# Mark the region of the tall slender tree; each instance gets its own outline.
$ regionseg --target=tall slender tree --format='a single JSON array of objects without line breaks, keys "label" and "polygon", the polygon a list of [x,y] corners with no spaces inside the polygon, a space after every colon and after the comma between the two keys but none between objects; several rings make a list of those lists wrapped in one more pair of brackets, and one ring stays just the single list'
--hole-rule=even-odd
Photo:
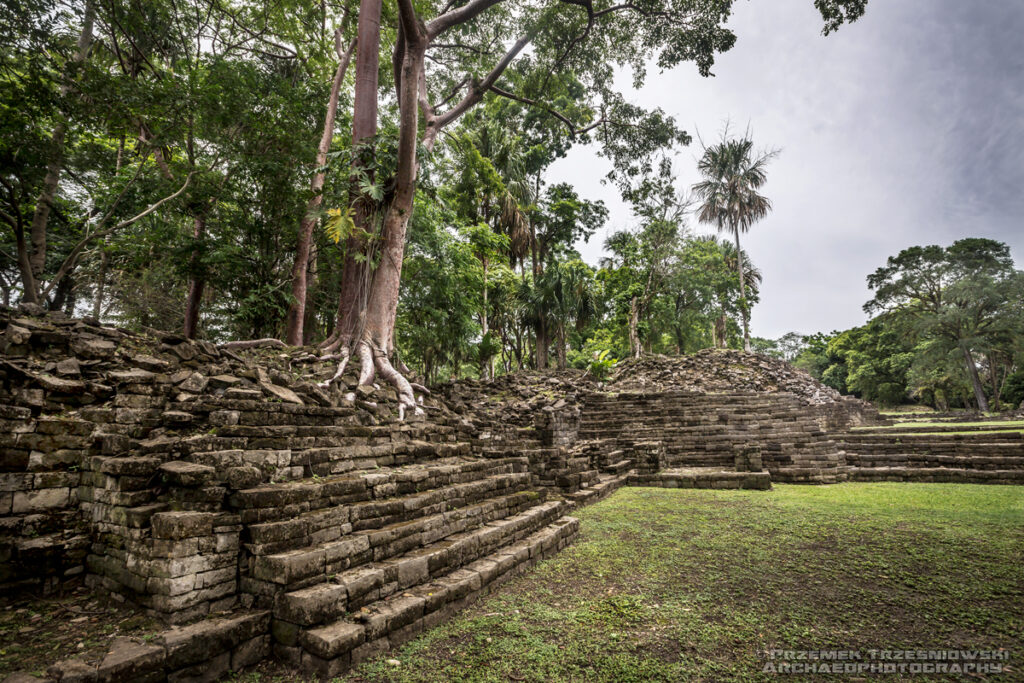
[{"label": "tall slender tree", "polygon": [[334,47],[338,61],[329,96],[321,136],[317,150],[314,174],[310,182],[311,195],[300,223],[296,251],[291,274],[292,282],[292,300],[288,311],[286,323],[286,344],[301,345],[304,341],[304,329],[310,260],[313,231],[318,219],[318,212],[323,200],[323,190],[326,177],[325,169],[333,138],[342,85],[357,41],[350,41],[346,49],[344,36],[347,14],[335,32]]},{"label": "tall slender tree", "polygon": [[[771,201],[758,191],[767,182],[766,165],[778,153],[774,151],[755,153],[749,133],[739,138],[730,138],[726,129],[720,142],[704,149],[704,153],[697,166],[704,180],[694,185],[693,189],[700,203],[697,216],[701,222],[715,225],[718,230],[733,235],[737,254],[741,253],[740,232],[747,232],[755,222],[765,217],[771,209]],[[744,345],[744,350],[750,352],[749,313],[746,298],[747,283],[743,270],[743,259],[737,258],[735,262],[740,280]]]}]

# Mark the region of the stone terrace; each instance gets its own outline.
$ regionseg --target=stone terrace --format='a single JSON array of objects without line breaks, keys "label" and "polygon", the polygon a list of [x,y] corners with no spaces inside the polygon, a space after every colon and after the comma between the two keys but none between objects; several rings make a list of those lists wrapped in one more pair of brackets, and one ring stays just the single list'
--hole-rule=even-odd
[{"label": "stone terrace", "polygon": [[[334,372],[335,359],[320,359],[309,349],[264,348],[244,351],[170,336],[148,337],[56,315],[37,318],[0,314],[0,524],[0,584],[9,596],[22,590],[55,591],[80,581],[157,616],[170,628],[145,641],[116,640],[102,661],[63,660],[49,670],[53,680],[210,680],[272,656],[308,674],[331,677],[370,656],[400,645],[569,543],[579,531],[570,511],[626,485],[767,489],[772,482],[831,483],[850,479],[959,480],[1024,483],[1019,439],[979,440],[972,450],[932,437],[913,452],[849,428],[878,418],[868,405],[823,398],[810,380],[786,371],[784,389],[701,391],[666,386],[666,373],[645,390],[617,393],[571,373],[529,375],[446,385],[439,396],[421,397],[426,414],[398,422],[395,393],[387,387],[357,386],[352,369],[330,389],[316,383]],[[707,355],[701,362],[729,359],[729,372],[754,364],[761,383],[770,381],[774,361]]]}]

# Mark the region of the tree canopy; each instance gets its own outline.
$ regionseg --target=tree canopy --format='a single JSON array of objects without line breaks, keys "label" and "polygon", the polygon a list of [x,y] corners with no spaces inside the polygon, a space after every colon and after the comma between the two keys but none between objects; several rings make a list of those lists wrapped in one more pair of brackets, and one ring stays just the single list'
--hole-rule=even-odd
[{"label": "tree canopy", "polygon": [[[0,174],[0,289],[4,304],[87,315],[137,329],[174,330],[215,341],[272,336],[360,357],[362,381],[391,380],[413,409],[406,370],[424,377],[509,371],[524,367],[587,365],[594,356],[692,350],[708,344],[734,345],[756,295],[754,278],[730,274],[754,263],[735,246],[690,235],[687,202],[676,185],[671,159],[691,137],[667,112],[633,105],[615,75],[626,72],[640,86],[650,70],[689,64],[706,77],[737,38],[729,26],[732,0],[562,1],[527,3],[499,0],[412,3],[215,0],[124,2],[14,0],[0,7]],[[548,179],[549,165],[579,144],[590,144],[609,164],[608,182],[634,209],[636,225],[614,227],[607,264],[584,264],[575,247],[609,225],[605,202]],[[826,34],[863,14],[864,0],[816,0]]]}]

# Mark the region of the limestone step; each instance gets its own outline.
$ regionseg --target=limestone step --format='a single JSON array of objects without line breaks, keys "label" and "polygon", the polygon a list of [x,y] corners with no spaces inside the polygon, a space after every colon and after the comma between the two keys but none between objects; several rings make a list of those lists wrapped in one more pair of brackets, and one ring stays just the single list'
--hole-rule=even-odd
[{"label": "limestone step", "polygon": [[[569,544],[578,533],[579,523],[572,517],[562,517],[511,545],[498,549],[463,567],[437,576],[390,598],[374,601],[357,613],[318,627],[295,629],[293,644],[275,643],[274,650],[279,657],[299,667],[304,674],[326,678],[339,675],[369,657],[404,644],[426,629],[442,622],[509,579]],[[292,636],[275,621],[275,635]]]},{"label": "limestone step", "polygon": [[[898,427],[888,427],[881,429],[845,432],[843,439],[868,442],[874,440],[886,441],[897,435],[900,439],[917,440],[925,440],[950,439],[964,441],[990,441],[997,442],[1004,441],[1019,442],[1024,440],[1024,433],[1012,426],[1008,427],[995,422],[985,427],[976,426],[972,427],[953,423],[940,426],[906,428]],[[954,434],[944,434],[944,432],[957,432]]]},{"label": "limestone step", "polygon": [[460,434],[448,428],[419,432],[392,432],[380,427],[340,424],[329,426],[301,426],[293,425],[259,426],[233,425],[216,427],[210,433],[171,437],[160,437],[139,442],[134,450],[143,455],[173,453],[177,455],[201,452],[241,449],[283,449],[300,450],[318,448],[357,447],[361,446],[386,448],[398,452],[450,443],[469,442],[460,438]]},{"label": "limestone step", "polygon": [[577,506],[587,505],[601,500],[628,483],[634,473],[631,469],[621,473],[613,474],[604,474],[593,484],[569,495],[568,498]]},{"label": "limestone step", "polygon": [[263,485],[234,492],[229,498],[230,506],[239,512],[244,524],[254,524],[290,519],[306,511],[418,493],[457,484],[470,484],[494,475],[509,474],[520,474],[525,483],[528,479],[528,461],[524,458],[486,459],[480,458],[448,459],[427,465],[415,465],[366,471],[324,478],[314,478]]},{"label": "limestone step", "polygon": [[507,473],[487,476],[474,481],[421,491],[407,495],[367,501],[343,506],[322,508],[303,513],[291,518],[249,526],[244,542],[246,549],[254,556],[275,554],[335,540],[351,533],[367,534],[391,531],[396,540],[413,532],[412,522],[422,519],[421,524],[429,524],[432,518],[443,512],[452,513],[456,510],[488,500],[521,492],[529,488],[531,479],[529,473]]},{"label": "limestone step", "polygon": [[372,561],[381,561],[424,546],[457,533],[499,520],[533,506],[542,500],[542,495],[534,491],[519,491],[507,495],[492,497],[475,504],[460,506],[450,510],[378,528],[342,534],[338,533],[317,544],[295,550],[265,555],[256,555],[250,558],[249,565],[254,592],[264,595],[306,586],[325,580],[340,571],[361,566]]},{"label": "limestone step", "polygon": [[288,442],[279,447],[267,447],[234,438],[217,443],[204,442],[197,448],[195,444],[183,447],[180,457],[189,461],[219,467],[230,467],[252,463],[260,467],[270,464],[282,474],[329,476],[355,470],[404,465],[470,455],[472,449],[467,442],[432,443],[416,441],[393,443],[388,442],[375,444],[363,439],[352,445],[319,446],[300,448],[298,442]]},{"label": "limestone step", "polygon": [[938,467],[931,468],[921,467],[853,467],[848,470],[850,481],[865,482],[896,481],[901,482],[938,482],[992,484],[1024,484],[1024,470],[980,470]]},{"label": "limestone step", "polygon": [[450,572],[506,545],[517,541],[561,516],[569,506],[563,501],[550,501],[536,505],[516,514],[489,521],[475,528],[451,534],[444,538],[407,551],[394,557],[361,565],[344,571],[324,573],[319,583],[278,594],[272,603],[276,620],[303,627],[325,623],[374,601]]},{"label": "limestone step", "polygon": [[965,469],[992,470],[1024,469],[1024,456],[938,455],[914,453],[890,454],[853,454],[847,453],[847,460],[849,464],[861,467],[901,466],[906,467],[957,467]]},{"label": "limestone step", "polygon": [[771,488],[772,475],[767,472],[741,472],[711,468],[677,468],[654,473],[635,474],[629,478],[629,485],[674,488],[746,489],[766,490]]},{"label": "limestone step", "polygon": [[633,466],[633,459],[622,459],[601,468],[603,472],[615,474],[621,474],[629,469]]},{"label": "limestone step", "polygon": [[[550,480],[554,486],[567,492],[573,492],[598,481],[600,473],[595,469],[589,469],[577,472],[571,472],[559,473]],[[540,483],[544,485],[545,480],[542,479]]]}]

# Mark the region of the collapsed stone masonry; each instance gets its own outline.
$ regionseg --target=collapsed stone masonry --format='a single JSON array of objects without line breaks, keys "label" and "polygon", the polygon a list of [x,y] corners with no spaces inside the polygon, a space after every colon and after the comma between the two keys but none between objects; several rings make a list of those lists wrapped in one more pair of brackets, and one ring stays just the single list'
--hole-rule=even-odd
[{"label": "collapsed stone masonry", "polygon": [[0,588],[50,591],[77,580],[158,616],[170,627],[146,642],[117,641],[102,662],[60,661],[49,673],[56,680],[208,680],[271,656],[312,675],[331,676],[412,638],[574,540],[580,525],[568,512],[626,485],[766,489],[772,482],[831,483],[853,478],[851,461],[865,469],[868,457],[852,460],[836,430],[879,419],[870,406],[824,395],[812,382],[755,356],[704,356],[688,361],[730,366],[712,378],[755,368],[757,391],[701,391],[691,381],[671,383],[665,374],[642,390],[627,390],[570,373],[509,376],[490,382],[453,382],[420,399],[427,415],[398,422],[397,397],[389,387],[359,386],[351,373],[329,387],[320,383],[334,374],[335,359],[271,343],[244,349],[186,340],[176,335],[140,335],[83,320],[0,311]]}]

